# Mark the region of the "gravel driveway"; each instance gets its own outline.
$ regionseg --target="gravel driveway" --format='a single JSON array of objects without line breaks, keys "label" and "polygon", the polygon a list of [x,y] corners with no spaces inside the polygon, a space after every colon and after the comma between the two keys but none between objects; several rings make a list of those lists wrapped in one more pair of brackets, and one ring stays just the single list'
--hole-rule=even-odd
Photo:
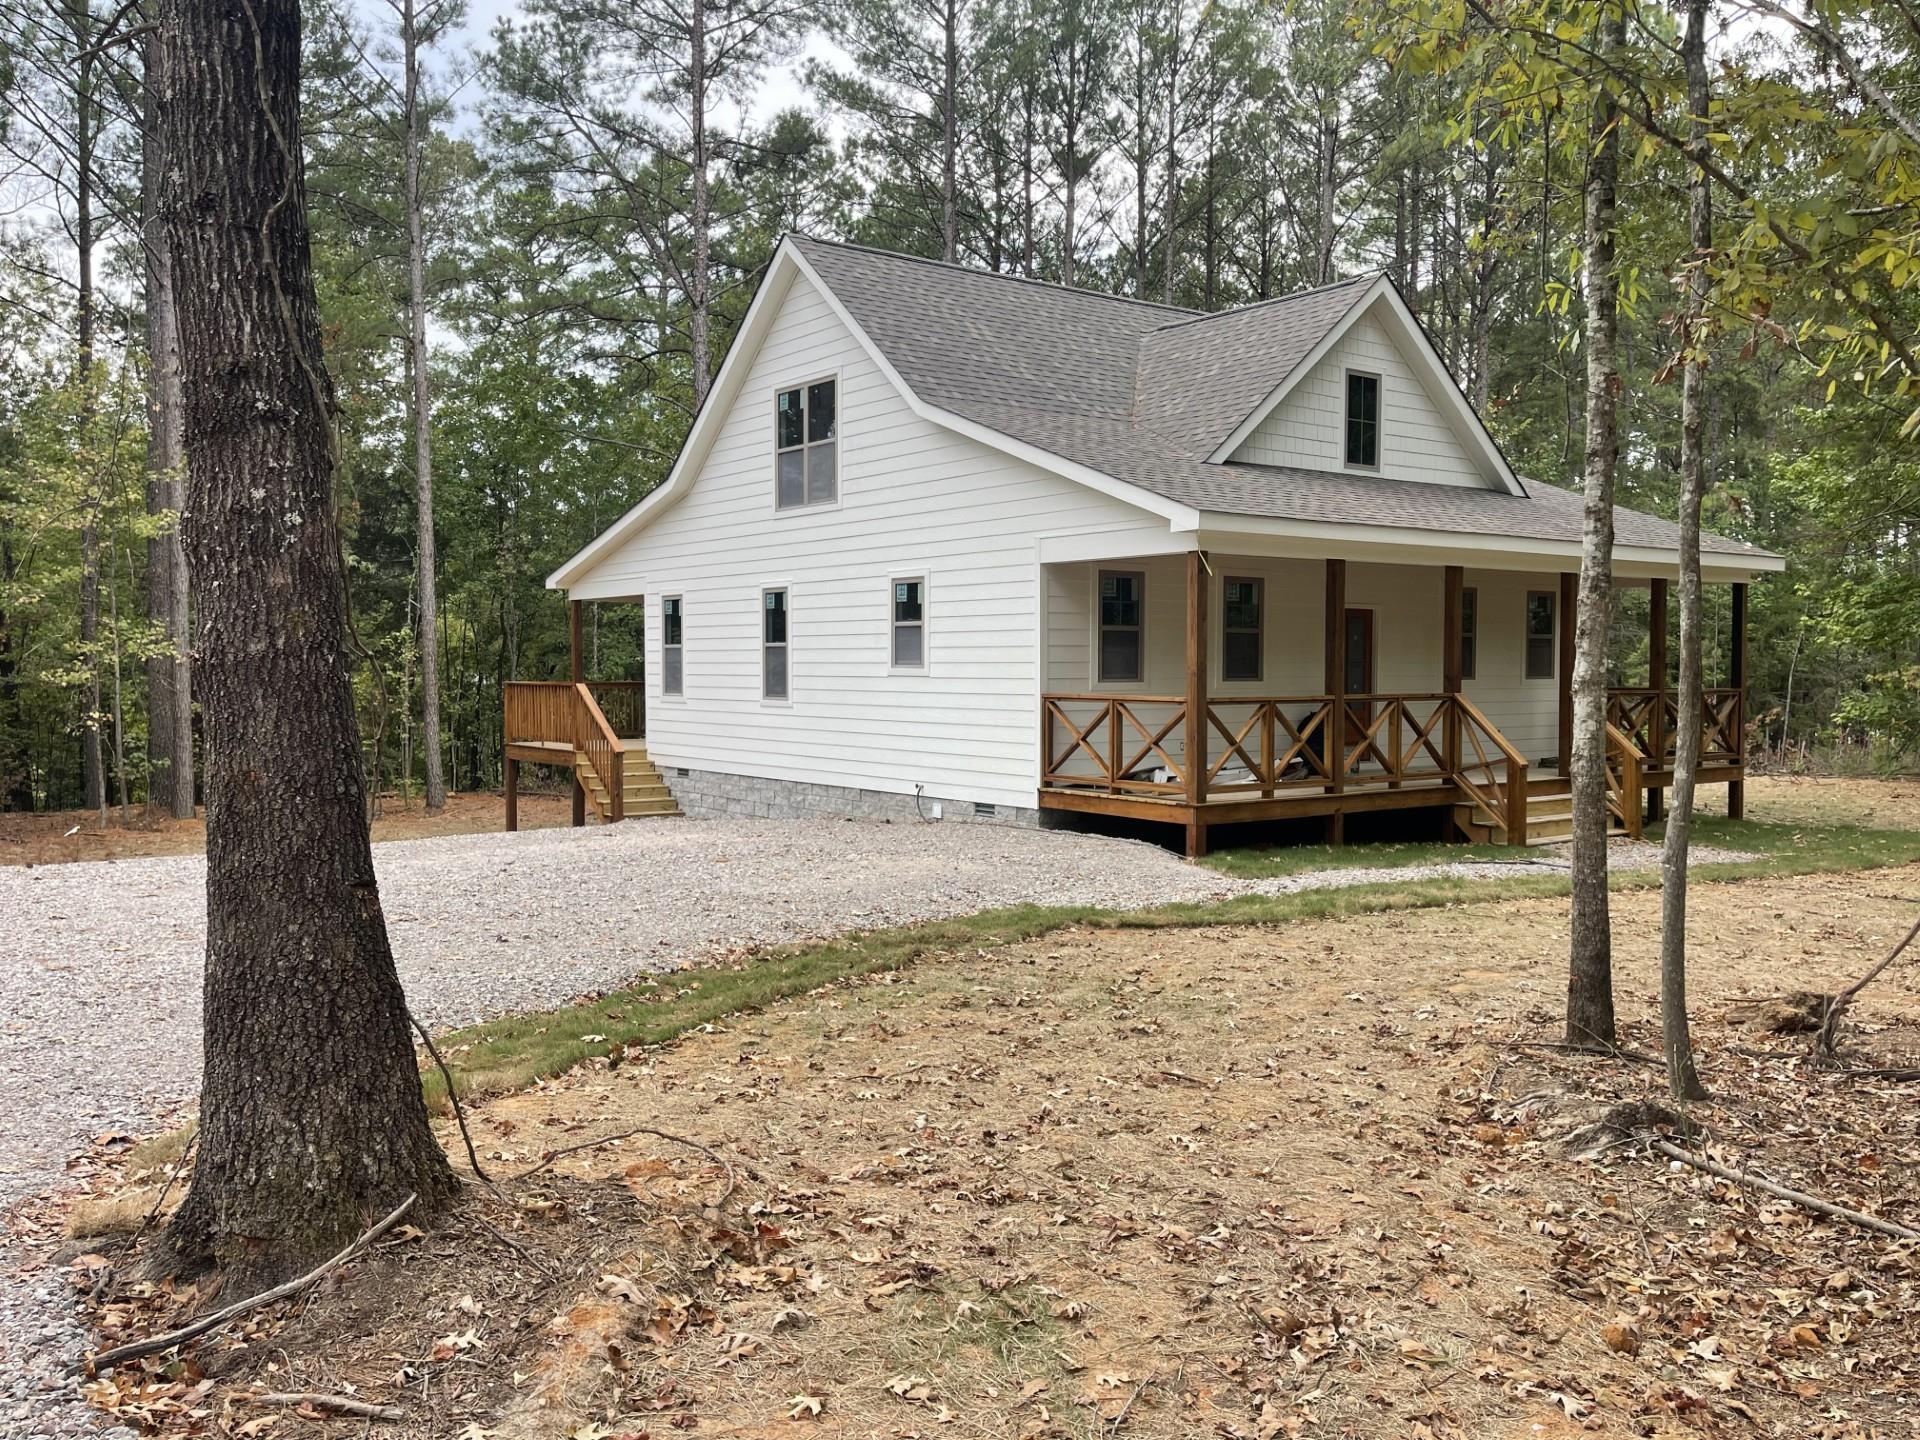
[{"label": "gravel driveway", "polygon": [[[1438,875],[1513,875],[1510,862],[1329,871],[1264,881],[1237,881],[1146,844],[1084,835],[979,824],[908,825],[837,821],[680,821],[441,838],[377,845],[376,866],[401,975],[416,1015],[435,1029],[547,1006],[739,945],[801,939],[1027,903],[1079,903],[1119,908]],[[0,1207],[59,1182],[65,1159],[104,1129],[149,1129],[158,1110],[193,1097],[200,1067],[200,979],[204,925],[204,861],[197,856],[0,870],[0,1091],[14,1102],[0,1110]],[[82,1433],[86,1415],[53,1395],[57,1358],[79,1339],[57,1303],[61,1280],[40,1276],[27,1286],[0,1283],[0,1436]]]}]

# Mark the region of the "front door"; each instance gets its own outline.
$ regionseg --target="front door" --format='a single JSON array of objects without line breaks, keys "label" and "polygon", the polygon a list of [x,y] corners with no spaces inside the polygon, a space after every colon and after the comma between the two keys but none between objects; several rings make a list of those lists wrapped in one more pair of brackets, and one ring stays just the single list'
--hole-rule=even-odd
[{"label": "front door", "polygon": [[[1371,696],[1376,690],[1374,614],[1371,609],[1350,608],[1345,611],[1345,675],[1344,690],[1349,695]],[[1351,712],[1357,721],[1372,723],[1372,705],[1362,702],[1351,705]]]}]

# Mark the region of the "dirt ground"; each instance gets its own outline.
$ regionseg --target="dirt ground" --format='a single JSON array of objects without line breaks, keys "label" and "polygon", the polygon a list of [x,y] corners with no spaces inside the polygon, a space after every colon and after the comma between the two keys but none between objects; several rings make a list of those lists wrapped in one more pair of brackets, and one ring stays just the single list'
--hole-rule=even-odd
[{"label": "dirt ground", "polygon": [[[1777,824],[1850,825],[1883,829],[1920,829],[1920,778],[1888,779],[1794,776],[1755,776],[1747,781],[1747,815],[1749,819]],[[1718,785],[1703,788],[1700,793],[1702,812],[1724,814],[1726,789]]]},{"label": "dirt ground", "polygon": [[[189,821],[148,817],[136,806],[130,825],[120,825],[117,809],[111,812],[114,822],[102,831],[92,812],[0,813],[0,865],[34,865],[200,853],[205,849],[204,817]],[[384,796],[371,835],[376,842],[495,831],[504,827],[504,799],[496,793],[454,794],[440,815],[428,817],[418,796],[408,805],[396,796]],[[571,823],[568,796],[523,793],[519,805],[519,826],[524,829],[556,827]]]},{"label": "dirt ground", "polygon": [[[512,1178],[557,1149],[644,1125],[699,1141],[711,1154],[647,1134],[561,1156],[544,1174],[507,1181],[434,1234],[409,1233],[293,1316],[197,1354],[188,1370],[101,1383],[95,1398],[128,1419],[199,1408],[227,1434],[307,1437],[343,1427],[237,1401],[245,1382],[401,1404],[407,1417],[374,1433],[508,1439],[715,1436],[1273,1437],[1912,1436],[1920,1406],[1915,1249],[1653,1158],[1631,1141],[1570,1159],[1565,1133],[1613,1103],[1661,1097],[1657,1070],[1548,1049],[1564,986],[1565,901],[1522,901],[1243,929],[1069,931],[1009,949],[936,959],[883,979],[829,989],[485,1105],[471,1119],[484,1164]],[[1920,1228],[1912,1085],[1813,1072],[1803,1036],[1770,1034],[1749,1001],[1851,981],[1904,932],[1920,899],[1920,866],[1882,872],[1697,887],[1693,993],[1714,1153],[1852,1206]],[[1627,1046],[1656,1050],[1657,894],[1616,897],[1617,986]],[[1880,1066],[1920,1061],[1920,964],[1893,968],[1857,1003],[1848,1042]],[[136,1292],[100,1315],[106,1340],[156,1323]],[[81,1258],[75,1283],[90,1284],[100,1258]]]}]

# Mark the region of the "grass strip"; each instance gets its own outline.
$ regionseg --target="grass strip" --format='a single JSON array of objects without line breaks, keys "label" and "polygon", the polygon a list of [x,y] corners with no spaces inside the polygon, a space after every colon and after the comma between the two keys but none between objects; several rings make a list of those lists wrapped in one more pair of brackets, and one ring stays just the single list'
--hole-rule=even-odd
[{"label": "grass strip", "polygon": [[[623,1046],[662,1044],[701,1026],[845,981],[904,968],[932,954],[999,948],[1077,924],[1119,929],[1271,924],[1461,904],[1565,896],[1571,887],[1565,873],[1522,872],[1492,879],[1446,876],[1117,911],[1088,906],[1023,906],[757,951],[727,965],[702,966],[644,978],[629,987],[556,1010],[512,1016],[450,1033],[440,1043],[462,1097],[520,1089]],[[1753,860],[1695,865],[1694,878],[1710,882],[1880,868],[1920,861],[1920,832],[1774,825],[1701,818],[1694,831],[1700,843],[1753,853]],[[1474,858],[1466,846],[1354,847],[1370,852],[1351,860],[1354,865],[1421,865]],[[1611,884],[1621,890],[1653,888],[1661,882],[1658,869],[1615,872]],[[444,1106],[444,1083],[436,1070],[423,1077],[430,1105]],[[1512,861],[1516,852],[1496,849],[1487,854]]]}]

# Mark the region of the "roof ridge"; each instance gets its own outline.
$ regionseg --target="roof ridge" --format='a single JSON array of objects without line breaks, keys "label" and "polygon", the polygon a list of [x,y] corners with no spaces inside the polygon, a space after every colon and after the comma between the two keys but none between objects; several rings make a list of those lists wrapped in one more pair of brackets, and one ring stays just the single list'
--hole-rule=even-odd
[{"label": "roof ridge", "polygon": [[1376,282],[1386,274],[1386,270],[1375,270],[1341,280],[1310,287],[1267,299],[1218,311],[1191,313],[1185,318],[1156,328],[1148,335],[1156,335],[1202,322],[1244,315],[1257,310],[1301,300],[1315,295],[1329,293],[1343,288]]},{"label": "roof ridge", "polygon": [[854,242],[824,239],[798,232],[787,232],[786,238],[796,242],[864,253],[957,272],[973,277],[1000,280],[1078,296],[1114,301],[1155,310],[1166,311],[1190,319],[1207,318],[1207,312],[1196,312],[1190,308],[1097,290],[1089,289],[902,252]]}]

